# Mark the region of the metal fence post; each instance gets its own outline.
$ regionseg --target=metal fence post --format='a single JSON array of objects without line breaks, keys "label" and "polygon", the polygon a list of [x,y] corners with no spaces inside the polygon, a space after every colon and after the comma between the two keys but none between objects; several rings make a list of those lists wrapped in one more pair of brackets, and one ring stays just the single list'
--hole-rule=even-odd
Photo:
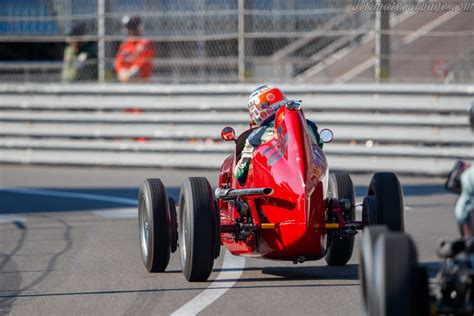
[{"label": "metal fence post", "polygon": [[[380,81],[380,58],[381,42],[380,44],[381,38],[380,32],[381,24],[381,11],[379,10],[375,10],[375,21],[374,30],[375,36],[374,34],[375,42],[375,49],[374,53],[375,57],[375,62],[374,67],[375,71],[374,76],[375,74],[375,81],[378,82]],[[375,5],[379,5],[381,4],[381,0],[377,0]]]},{"label": "metal fence post", "polygon": [[242,83],[245,78],[245,39],[244,35],[245,31],[244,22],[245,18],[244,11],[244,0],[239,0],[238,3],[238,74],[239,82]]},{"label": "metal fence post", "polygon": [[376,4],[375,21],[375,81],[378,82],[383,81],[389,79],[390,75],[390,35],[387,33],[390,29],[390,12],[386,6],[390,3],[390,0],[377,0]]},{"label": "metal fence post", "polygon": [[98,82],[105,82],[105,0],[98,0],[98,9],[97,7],[98,15]]}]

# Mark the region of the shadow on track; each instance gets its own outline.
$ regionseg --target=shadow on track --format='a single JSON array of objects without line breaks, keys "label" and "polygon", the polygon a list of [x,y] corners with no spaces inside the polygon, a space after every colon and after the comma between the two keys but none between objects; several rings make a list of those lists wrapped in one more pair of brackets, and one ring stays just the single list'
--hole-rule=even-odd
[{"label": "shadow on track", "polygon": [[[21,271],[11,276],[18,278],[19,277],[20,282],[12,282],[10,279],[11,277],[7,275],[6,277],[0,273],[0,280],[11,287],[12,287],[12,294],[8,295],[0,295],[0,312],[9,313],[16,299],[22,295],[21,293],[28,290],[46,279],[54,269],[59,258],[60,257],[71,249],[73,244],[71,234],[72,227],[66,222],[60,219],[57,218],[53,219],[60,223],[64,228],[63,238],[65,242],[65,246],[60,251],[56,252],[48,259],[47,268],[42,271],[41,275],[28,284],[20,289],[21,281]],[[24,225],[16,227],[22,231],[22,236],[19,241],[17,247],[6,257],[6,261],[0,264],[0,271],[3,271],[4,266],[8,263],[10,258],[15,255],[18,251],[24,245],[27,229]],[[16,270],[16,264],[11,269]]]},{"label": "shadow on track", "polygon": [[261,269],[263,274],[278,276],[284,279],[297,280],[303,279],[306,280],[358,280],[358,265],[354,264],[349,264],[341,267],[319,266],[311,266],[289,267],[269,267]]},{"label": "shadow on track", "polygon": [[[241,269],[239,268],[215,268],[211,271],[218,273],[223,272],[229,272],[242,271],[246,272],[255,271],[260,272],[265,275],[272,275],[277,278],[263,278],[259,277],[251,278],[227,279],[209,280],[206,282],[220,282],[241,281],[245,282],[250,281],[274,281],[297,280],[358,280],[358,264],[350,264],[341,267],[319,266],[298,266],[276,267],[269,266],[267,267],[245,267]],[[181,274],[182,270],[168,270],[161,273],[170,274]],[[160,273],[155,274],[159,275]]]},{"label": "shadow on track", "polygon": [[[216,282],[275,282],[299,280],[358,280],[358,265],[354,264],[350,264],[342,267],[316,266],[284,267],[274,267],[244,268],[243,271],[260,271],[266,277],[261,277],[257,276],[248,278],[211,280],[209,281]],[[234,269],[213,269],[217,272],[226,271],[230,272]]]},{"label": "shadow on track", "polygon": [[[120,290],[89,291],[77,292],[51,293],[44,293],[9,295],[0,295],[0,298],[31,298],[71,296],[102,295],[131,294],[129,293],[158,293],[169,292],[192,291],[202,291],[208,289],[214,289],[211,287],[196,287],[192,288],[186,287],[188,288],[174,288],[152,289],[142,289]],[[311,284],[289,285],[253,285],[243,286],[235,285],[231,287],[216,287],[215,290],[229,289],[229,290],[252,289],[290,288],[329,287],[336,287],[359,286],[359,284],[354,284],[350,283],[346,284],[339,284]],[[254,280],[258,282],[258,279]]]}]

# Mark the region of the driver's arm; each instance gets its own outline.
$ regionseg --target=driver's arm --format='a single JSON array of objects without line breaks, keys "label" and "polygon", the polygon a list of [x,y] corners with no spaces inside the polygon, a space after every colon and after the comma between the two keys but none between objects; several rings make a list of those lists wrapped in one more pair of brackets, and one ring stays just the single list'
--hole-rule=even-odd
[{"label": "driver's arm", "polygon": [[245,184],[251,159],[255,148],[259,146],[262,142],[262,137],[265,138],[264,135],[267,130],[268,126],[264,126],[254,130],[248,137],[245,142],[245,146],[240,154],[240,158],[235,167],[234,172],[234,176],[242,187]]},{"label": "driver's arm", "polygon": [[252,158],[252,154],[254,150],[254,146],[250,144],[249,140],[247,139],[245,143],[245,146],[241,153],[241,156],[238,162],[235,167],[234,172],[234,176],[238,181],[241,186],[245,184],[247,176],[251,158]]}]

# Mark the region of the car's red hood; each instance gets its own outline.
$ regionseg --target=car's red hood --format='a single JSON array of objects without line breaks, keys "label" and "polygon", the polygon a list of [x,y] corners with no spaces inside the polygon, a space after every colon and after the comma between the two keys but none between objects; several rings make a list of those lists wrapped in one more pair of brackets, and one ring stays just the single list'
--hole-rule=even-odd
[{"label": "car's red hood", "polygon": [[[269,197],[259,199],[259,205],[267,221],[273,223],[280,223],[280,235],[262,239],[278,244],[268,245],[269,251],[274,248],[285,249],[286,254],[298,252],[302,239],[308,238],[312,233],[314,224],[324,222],[325,199],[327,184],[327,160],[317,144],[313,144],[307,130],[306,123],[303,113],[299,110],[291,110],[283,107],[276,113],[275,124],[275,134],[273,139],[261,145],[256,149],[245,187],[270,187],[274,189],[274,193]],[[314,236],[312,236],[315,247],[320,247],[319,243],[314,241]],[[313,252],[322,252],[314,248]]]}]

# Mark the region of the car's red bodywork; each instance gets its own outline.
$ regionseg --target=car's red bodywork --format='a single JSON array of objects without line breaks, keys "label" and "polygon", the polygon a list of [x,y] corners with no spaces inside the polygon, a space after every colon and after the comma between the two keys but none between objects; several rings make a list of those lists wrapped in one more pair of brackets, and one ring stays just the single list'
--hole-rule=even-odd
[{"label": "car's red bodywork", "polygon": [[[221,233],[221,241],[232,254],[280,260],[295,260],[302,257],[306,260],[314,260],[322,258],[325,254],[326,241],[325,220],[328,201],[328,166],[326,158],[320,147],[312,142],[307,130],[307,125],[303,112],[297,108],[288,108],[284,106],[277,111],[275,118],[275,133],[273,139],[257,147],[254,153],[245,185],[241,187],[232,172],[237,160],[237,151],[223,162],[220,172],[219,188],[273,188],[273,194],[267,196],[249,197],[243,199],[250,207],[253,223],[258,227],[268,227],[272,229],[262,229],[253,233],[243,240],[236,239],[234,234],[223,229]],[[231,201],[218,200],[222,228],[233,226],[240,216]],[[248,133],[243,132],[240,137],[247,137]]]}]

